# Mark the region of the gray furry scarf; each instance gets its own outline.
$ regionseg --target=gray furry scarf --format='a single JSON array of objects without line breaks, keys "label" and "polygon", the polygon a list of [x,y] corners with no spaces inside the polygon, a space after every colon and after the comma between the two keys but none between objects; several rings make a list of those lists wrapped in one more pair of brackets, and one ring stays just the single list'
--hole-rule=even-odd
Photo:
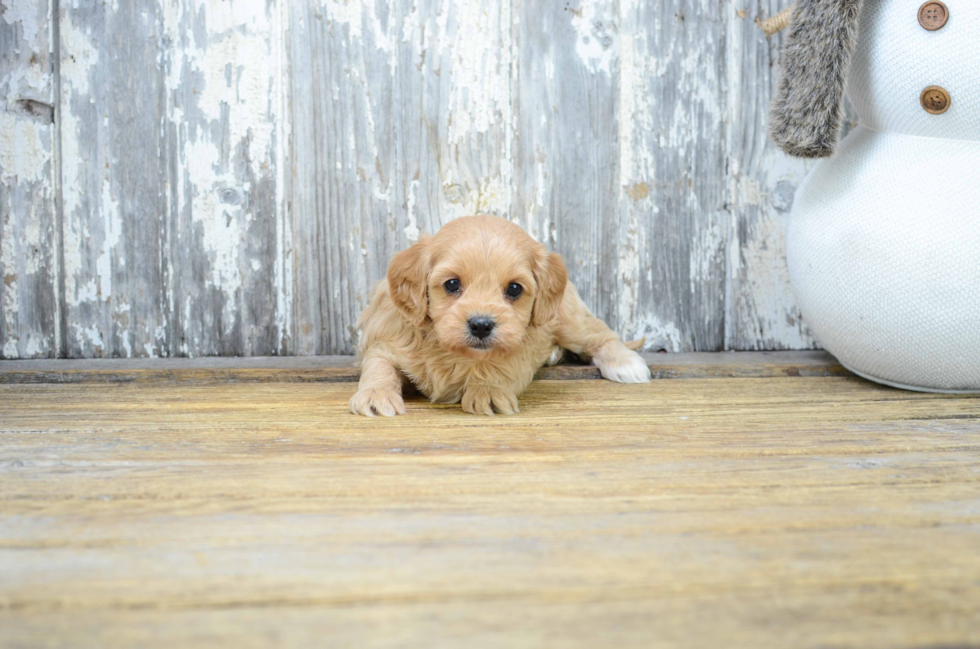
[{"label": "gray furry scarf", "polygon": [[848,71],[857,33],[859,13],[863,0],[799,0],[793,11],[781,59],[782,75],[772,105],[770,119],[770,136],[789,155],[806,158],[826,157],[833,154],[837,145],[843,118],[843,102]]}]

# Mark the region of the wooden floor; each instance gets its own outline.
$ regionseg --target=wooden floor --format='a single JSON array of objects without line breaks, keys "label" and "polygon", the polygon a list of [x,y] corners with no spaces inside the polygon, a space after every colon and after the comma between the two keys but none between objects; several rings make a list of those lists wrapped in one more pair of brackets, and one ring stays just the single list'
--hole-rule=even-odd
[{"label": "wooden floor", "polygon": [[328,363],[308,374],[270,364],[250,374],[244,365],[142,367],[0,364],[0,647],[74,646],[519,647],[980,647],[980,398],[918,394],[883,388],[846,375],[833,363],[785,355],[766,365],[754,357],[707,357],[648,385],[625,386],[559,372],[532,385],[515,417],[480,418],[414,398],[405,417],[368,419],[348,414],[346,404],[354,386]]}]

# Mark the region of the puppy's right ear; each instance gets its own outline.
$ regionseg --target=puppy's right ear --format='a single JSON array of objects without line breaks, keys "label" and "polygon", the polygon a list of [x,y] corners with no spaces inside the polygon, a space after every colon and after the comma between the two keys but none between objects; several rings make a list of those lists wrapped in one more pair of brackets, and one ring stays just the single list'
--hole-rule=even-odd
[{"label": "puppy's right ear", "polygon": [[430,258],[428,237],[424,237],[409,248],[398,253],[391,261],[388,267],[387,274],[391,299],[396,307],[409,321],[418,327],[426,319],[428,306],[427,285]]}]

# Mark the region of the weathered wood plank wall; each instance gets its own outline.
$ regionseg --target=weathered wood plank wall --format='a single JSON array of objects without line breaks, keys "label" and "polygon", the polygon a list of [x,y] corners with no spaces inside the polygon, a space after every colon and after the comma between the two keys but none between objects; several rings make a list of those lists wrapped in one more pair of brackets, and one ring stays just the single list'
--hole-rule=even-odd
[{"label": "weathered wood plank wall", "polygon": [[806,164],[785,158],[764,136],[780,37],[766,40],[756,23],[787,5],[789,0],[140,0],[101,2],[0,0],[0,310],[0,358],[318,354],[352,352],[358,315],[391,254],[454,217],[481,211],[509,216],[566,257],[572,279],[595,311],[626,336],[647,336],[648,349],[689,350],[806,348],[814,345],[799,317],[785,271],[783,228]]},{"label": "weathered wood plank wall", "polygon": [[59,257],[57,253],[59,225],[55,208],[57,130],[54,124],[55,91],[51,10],[49,0],[4,4],[0,19],[0,358],[27,358],[53,356],[58,348],[59,326],[58,299]]}]

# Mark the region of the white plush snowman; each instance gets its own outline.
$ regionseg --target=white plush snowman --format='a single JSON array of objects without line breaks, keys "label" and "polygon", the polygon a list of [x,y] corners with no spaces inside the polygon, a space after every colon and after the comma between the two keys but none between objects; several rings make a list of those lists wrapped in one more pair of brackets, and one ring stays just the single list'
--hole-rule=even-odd
[{"label": "white plush snowman", "polygon": [[[812,157],[832,156],[818,163],[796,194],[788,235],[787,253],[790,275],[804,318],[821,344],[853,372],[875,381],[903,388],[930,391],[980,391],[980,0],[945,0],[940,2],[909,0],[849,0],[801,0],[795,11],[785,53],[790,59],[771,116],[773,138],[791,154]],[[845,87],[860,123],[835,149],[840,113],[837,86]],[[814,88],[823,74],[824,89]]]}]

